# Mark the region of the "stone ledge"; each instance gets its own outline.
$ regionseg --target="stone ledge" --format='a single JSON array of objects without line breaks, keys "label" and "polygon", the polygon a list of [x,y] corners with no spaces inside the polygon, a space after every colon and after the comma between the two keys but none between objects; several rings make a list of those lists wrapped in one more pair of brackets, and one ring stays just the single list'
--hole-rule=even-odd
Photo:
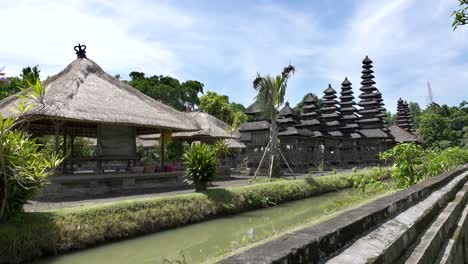
[{"label": "stone ledge", "polygon": [[457,263],[462,263],[467,261],[468,251],[468,205],[465,204],[465,206],[459,219],[454,231],[451,236],[449,240],[445,245],[439,257],[435,262],[436,263],[444,264]]},{"label": "stone ledge", "polygon": [[458,192],[453,202],[450,202],[443,210],[432,224],[418,240],[418,245],[413,249],[406,251],[411,251],[411,254],[405,259],[406,263],[430,263],[438,257],[443,244],[448,239],[457,223],[466,203],[468,194],[468,184],[465,184],[462,190]]},{"label": "stone ledge", "polygon": [[[445,186],[438,190],[430,194],[427,198],[389,220],[385,222],[377,228],[366,235],[353,242],[353,244],[327,263],[366,263],[370,262],[377,263],[395,263],[416,240],[420,234],[424,233],[432,220],[439,217],[441,211],[445,210],[447,204],[455,198],[460,189],[462,189],[468,177],[468,173],[464,173],[453,180]],[[456,222],[457,215],[454,216]],[[419,263],[417,262],[408,262],[411,263]]]},{"label": "stone ledge", "polygon": [[312,263],[322,261],[336,252],[369,230],[401,212],[428,196],[429,194],[445,185],[459,175],[468,170],[468,164],[459,168],[432,178],[424,182],[420,183],[394,194],[377,200],[371,203],[344,213],[334,218],[311,227],[293,233],[289,233],[279,238],[222,260],[218,263],[228,264],[239,263]]}]

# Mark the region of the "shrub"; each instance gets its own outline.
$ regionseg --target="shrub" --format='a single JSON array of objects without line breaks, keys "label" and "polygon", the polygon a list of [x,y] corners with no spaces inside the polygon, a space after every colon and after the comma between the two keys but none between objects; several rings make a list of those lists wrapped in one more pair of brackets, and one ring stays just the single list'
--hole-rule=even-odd
[{"label": "shrub", "polygon": [[204,144],[191,144],[184,155],[183,158],[187,167],[186,175],[187,179],[193,181],[196,191],[202,191],[206,190],[207,184],[214,180],[217,166],[217,153],[213,148],[208,145]]},{"label": "shrub", "polygon": [[391,172],[388,168],[382,167],[373,167],[371,173],[353,175],[350,178],[353,184],[353,188],[357,188],[364,192],[368,191],[370,187],[371,188],[375,190],[381,190],[385,188],[386,186],[383,182],[384,177],[389,176]]},{"label": "shrub", "polygon": [[[50,153],[43,149],[43,145],[38,144],[36,140],[30,138],[26,133],[16,130],[17,127],[27,120],[25,114],[32,108],[32,104],[27,105],[22,101],[18,106],[19,117],[15,119],[9,118],[5,119],[0,115],[0,219],[9,219],[14,217],[21,211],[23,206],[47,181],[47,177],[53,173],[55,169],[62,161],[57,155]],[[22,89],[23,93],[18,97],[40,102],[44,91],[39,81],[37,81],[36,85],[28,90]]]},{"label": "shrub", "polygon": [[385,161],[392,160],[394,169],[391,174],[392,178],[395,182],[397,187],[402,188],[407,187],[416,183],[421,180],[435,176],[468,162],[468,150],[457,147],[453,147],[442,150],[439,149],[425,150],[419,145],[412,143],[407,143],[405,144],[400,144],[389,150],[383,153],[381,153],[380,158]]},{"label": "shrub", "polygon": [[396,184],[397,188],[403,188],[412,185],[416,183],[424,177],[419,168],[423,163],[424,152],[423,148],[419,145],[412,143],[407,144],[399,144],[393,148],[384,152],[380,154],[380,159],[385,161],[392,160],[394,169],[391,175]]}]

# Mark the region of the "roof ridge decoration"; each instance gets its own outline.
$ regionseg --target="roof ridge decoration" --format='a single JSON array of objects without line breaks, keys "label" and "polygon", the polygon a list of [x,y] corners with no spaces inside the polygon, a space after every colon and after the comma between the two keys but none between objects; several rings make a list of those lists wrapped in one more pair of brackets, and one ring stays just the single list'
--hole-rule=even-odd
[{"label": "roof ridge decoration", "polygon": [[87,58],[86,55],[86,45],[81,45],[79,42],[78,45],[74,47],[74,49],[76,52],[77,58]]}]

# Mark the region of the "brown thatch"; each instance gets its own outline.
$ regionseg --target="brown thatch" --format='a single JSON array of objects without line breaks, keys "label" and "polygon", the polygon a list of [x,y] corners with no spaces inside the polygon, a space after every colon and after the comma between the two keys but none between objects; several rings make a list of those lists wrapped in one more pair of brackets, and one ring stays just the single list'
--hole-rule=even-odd
[{"label": "brown thatch", "polygon": [[270,128],[270,123],[267,121],[254,121],[252,122],[246,122],[242,124],[241,125],[239,129],[240,132],[254,131],[269,130]]},{"label": "brown thatch", "polygon": [[[173,139],[187,140],[198,141],[202,141],[205,139],[216,139],[237,138],[239,137],[238,133],[228,133],[229,127],[226,123],[213,116],[203,112],[191,112],[189,113],[183,113],[191,119],[195,121],[200,129],[196,131],[186,132],[177,132],[172,134]],[[151,139],[159,139],[160,134],[155,134],[151,135],[143,135],[139,137],[146,140]]]},{"label": "brown thatch", "polygon": [[243,143],[242,143],[235,139],[226,139],[224,140],[228,147],[228,148],[235,149],[239,149],[246,148],[246,145]]},{"label": "brown thatch", "polygon": [[400,143],[404,143],[413,142],[422,143],[422,141],[415,135],[396,125],[392,125],[387,128],[389,128],[389,132],[396,142]]},{"label": "brown thatch", "polygon": [[[134,88],[120,81],[106,73],[92,60],[85,58],[78,58],[66,67],[63,71],[47,79],[43,84],[45,89],[44,106],[36,104],[28,114],[32,121],[45,120],[59,120],[89,124],[95,124],[99,123],[132,126],[139,128],[170,128],[176,131],[190,131],[199,129],[196,123],[191,120],[188,116],[145,95]],[[17,115],[12,110],[19,102],[18,97],[12,96],[0,101],[0,112],[4,118]]]}]

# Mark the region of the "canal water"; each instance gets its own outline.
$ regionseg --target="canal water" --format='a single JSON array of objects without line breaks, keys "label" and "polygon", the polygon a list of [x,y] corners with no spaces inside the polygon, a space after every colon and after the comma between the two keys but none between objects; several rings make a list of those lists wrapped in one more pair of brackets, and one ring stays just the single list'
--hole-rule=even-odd
[{"label": "canal water", "polygon": [[[338,205],[354,199],[361,194],[359,190],[347,189],[298,201],[291,202],[267,208],[216,219],[170,230],[105,245],[41,260],[37,263],[46,264],[72,264],[133,263],[199,263],[244,245],[270,236],[274,234],[322,217]],[[186,262],[176,262],[184,259]]]}]

